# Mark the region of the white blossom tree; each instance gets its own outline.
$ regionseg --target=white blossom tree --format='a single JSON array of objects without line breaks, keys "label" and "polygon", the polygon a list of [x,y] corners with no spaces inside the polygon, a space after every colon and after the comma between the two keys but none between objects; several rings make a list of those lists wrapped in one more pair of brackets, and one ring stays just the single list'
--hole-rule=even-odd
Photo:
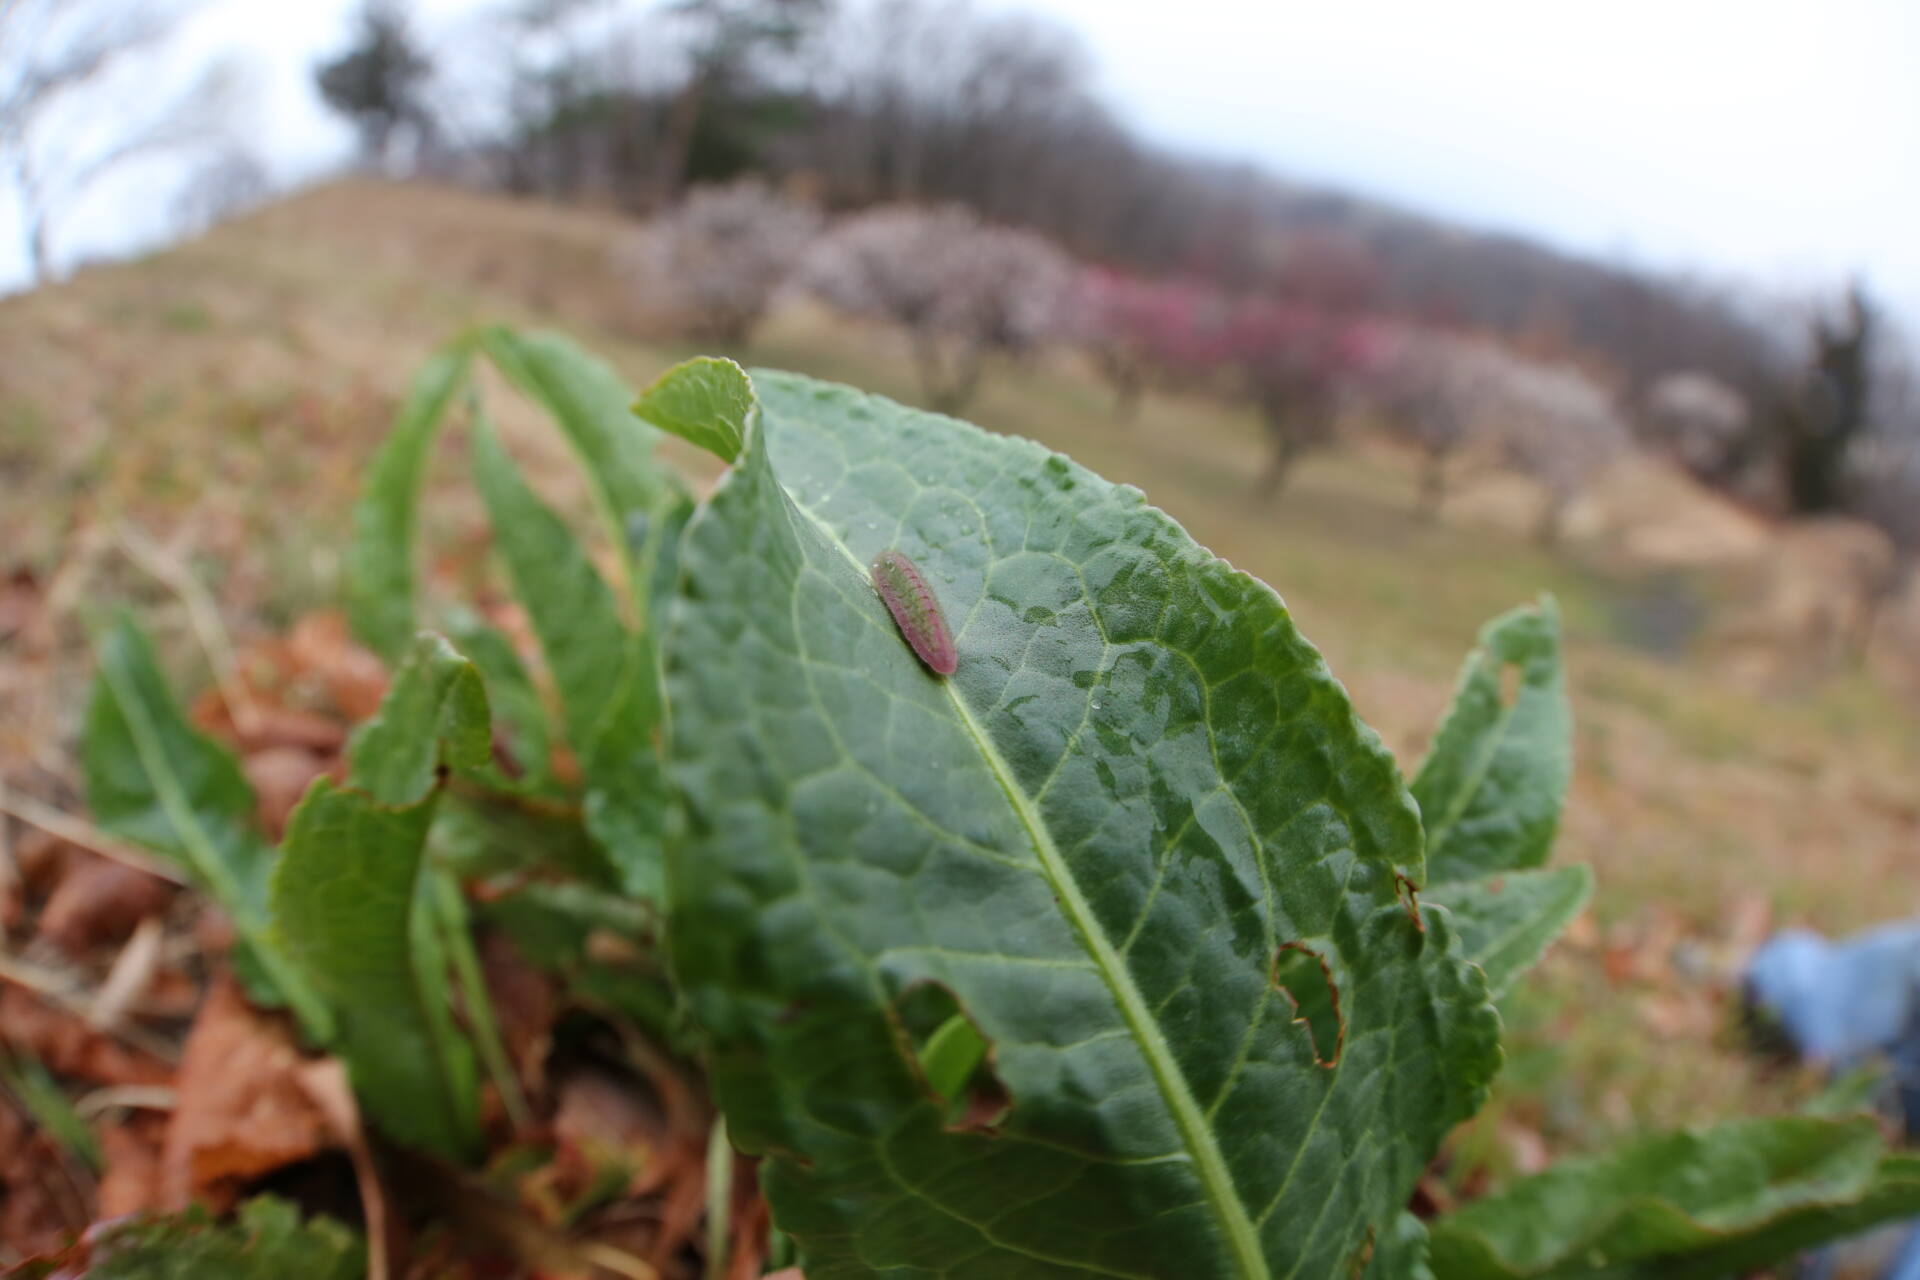
[{"label": "white blossom tree", "polygon": [[822,221],[816,209],[778,193],[756,179],[727,185],[695,189],[681,204],[656,220],[643,241],[640,258],[646,307],[676,316],[689,335],[730,347],[743,347],[765,316],[774,297],[802,260]]},{"label": "white blossom tree", "polygon": [[1719,475],[1748,434],[1752,416],[1745,396],[1710,375],[1699,371],[1680,371],[1661,376],[1647,390],[1643,423],[1649,442],[1669,453],[1692,473],[1704,477]]},{"label": "white blossom tree", "polygon": [[957,207],[886,206],[846,219],[821,239],[805,267],[804,280],[818,296],[840,309],[895,325],[908,337],[923,393],[930,405],[945,412],[957,411],[972,397],[990,356],[1021,357],[1062,326],[1069,311],[1076,276],[1072,261],[1047,241],[1030,233],[984,224],[973,212]]}]

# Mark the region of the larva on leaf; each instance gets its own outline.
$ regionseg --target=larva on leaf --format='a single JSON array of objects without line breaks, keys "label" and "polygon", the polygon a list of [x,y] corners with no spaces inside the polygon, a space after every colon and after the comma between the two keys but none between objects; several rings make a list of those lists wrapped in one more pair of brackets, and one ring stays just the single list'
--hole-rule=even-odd
[{"label": "larva on leaf", "polygon": [[911,648],[930,670],[941,676],[951,675],[957,668],[957,653],[952,636],[932,590],[913,561],[899,551],[889,549],[876,557],[871,566],[873,584]]}]

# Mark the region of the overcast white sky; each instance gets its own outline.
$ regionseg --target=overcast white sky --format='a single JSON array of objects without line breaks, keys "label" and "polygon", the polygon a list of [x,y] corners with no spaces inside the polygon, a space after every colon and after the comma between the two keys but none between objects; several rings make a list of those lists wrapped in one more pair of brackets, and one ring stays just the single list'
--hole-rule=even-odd
[{"label": "overcast white sky", "polygon": [[[1606,5],[1527,0],[1032,0],[1021,7],[1055,16],[1086,39],[1111,103],[1153,138],[1312,179],[1619,260],[1694,270],[1774,289],[1807,290],[1857,270],[1910,318],[1920,317],[1920,0],[1614,0]],[[213,0],[182,43],[196,57],[236,45],[258,63],[260,100],[244,127],[283,180],[312,173],[344,157],[347,138],[312,96],[311,62],[343,37],[355,0]],[[130,179],[92,202],[65,242],[71,252],[150,232],[155,212]],[[475,0],[416,0],[424,28],[474,9]],[[0,247],[0,282],[20,271],[11,236]]]}]

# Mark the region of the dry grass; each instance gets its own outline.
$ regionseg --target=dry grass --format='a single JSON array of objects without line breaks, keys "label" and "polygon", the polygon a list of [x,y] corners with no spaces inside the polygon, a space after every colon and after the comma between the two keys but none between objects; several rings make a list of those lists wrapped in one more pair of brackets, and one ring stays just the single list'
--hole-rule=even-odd
[{"label": "dry grass", "polygon": [[[1865,675],[1838,676],[1790,695],[1758,696],[1689,636],[1739,600],[1740,579],[1652,574],[1617,554],[1546,554],[1508,530],[1473,518],[1432,526],[1414,516],[1412,470],[1386,452],[1353,452],[1312,459],[1280,502],[1257,508],[1245,496],[1262,443],[1248,416],[1204,401],[1153,397],[1137,423],[1115,423],[1104,390],[1071,360],[1060,357],[1000,375],[971,414],[985,426],[1031,436],[1147,493],[1223,557],[1277,585],[1391,745],[1415,760],[1480,620],[1546,589],[1560,596],[1569,623],[1580,765],[1560,856],[1594,863],[1601,887],[1592,913],[1511,1007],[1516,1057],[1500,1100],[1466,1143],[1496,1169],[1531,1164],[1541,1135],[1552,1150],[1581,1148],[1622,1130],[1791,1104],[1806,1082],[1762,1077],[1729,1036],[1724,980],[1770,921],[1844,930],[1920,909],[1912,858],[1920,848],[1920,715]],[[71,737],[85,668],[80,620],[89,606],[131,599],[181,635],[176,605],[111,555],[81,557],[83,534],[127,520],[188,550],[239,637],[270,630],[335,594],[346,504],[412,368],[462,325],[484,318],[562,326],[614,361],[636,386],[687,351],[633,332],[617,262],[627,228],[613,217],[435,190],[353,184],[313,192],[170,252],[0,305],[0,549],[50,582],[66,567],[65,613],[25,679],[23,650],[2,650],[0,767],[32,754],[51,769]],[[912,398],[911,374],[890,339],[797,307],[781,314],[747,357]],[[470,547],[480,525],[455,442],[436,464],[429,534],[439,548]],[[545,486],[573,484],[563,451],[523,413],[507,412],[508,432]],[[1643,618],[1669,605],[1681,613],[1677,633],[1652,642]]]}]

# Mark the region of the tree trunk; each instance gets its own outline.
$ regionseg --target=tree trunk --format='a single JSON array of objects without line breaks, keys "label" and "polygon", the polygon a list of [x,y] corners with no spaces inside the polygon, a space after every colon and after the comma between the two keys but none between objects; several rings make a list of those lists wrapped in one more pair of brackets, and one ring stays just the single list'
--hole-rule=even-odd
[{"label": "tree trunk", "polygon": [[1420,477],[1419,490],[1419,502],[1422,518],[1430,522],[1438,522],[1445,499],[1447,452],[1428,452],[1425,457]]},{"label": "tree trunk", "polygon": [[696,66],[674,101],[670,110],[655,177],[657,201],[660,206],[670,205],[677,200],[685,182],[693,143],[704,101],[707,75],[704,69]]},{"label": "tree trunk", "polygon": [[29,208],[26,212],[26,234],[31,280],[35,287],[49,282],[53,276],[50,217],[47,210],[40,208]]},{"label": "tree trunk", "polygon": [[1255,498],[1268,502],[1282,490],[1303,451],[1298,440],[1287,434],[1274,432],[1274,448],[1267,465],[1256,482]]}]

